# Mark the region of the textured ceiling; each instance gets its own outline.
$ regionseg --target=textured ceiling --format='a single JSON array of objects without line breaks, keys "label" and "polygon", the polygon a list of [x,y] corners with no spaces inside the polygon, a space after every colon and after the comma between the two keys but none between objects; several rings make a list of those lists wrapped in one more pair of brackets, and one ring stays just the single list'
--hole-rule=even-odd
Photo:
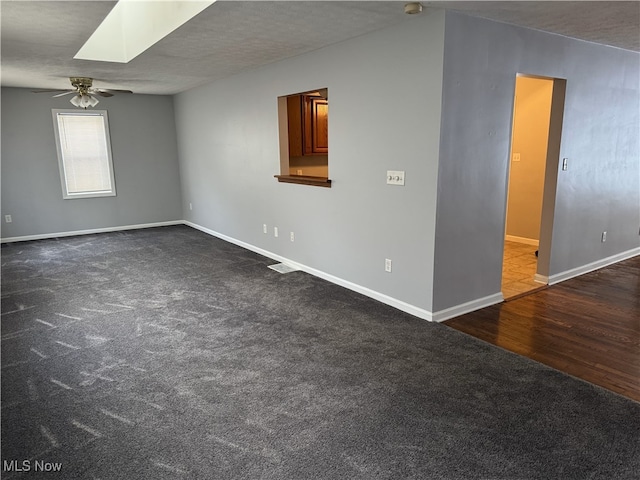
[{"label": "textured ceiling", "polygon": [[481,1],[427,2],[427,3],[465,12],[468,14],[545,31],[630,50],[640,51],[640,1],[634,1],[501,1],[485,2]]},{"label": "textured ceiling", "polygon": [[[405,1],[396,2],[376,1],[291,1],[269,2],[219,1],[128,64],[107,63],[72,59],[76,53],[115,4],[115,1],[20,1],[2,0],[0,4],[1,28],[1,85],[34,88],[69,88],[69,76],[86,76],[95,78],[94,87],[132,89],[135,93],[174,94],[255,67],[307,52],[369,32],[413,19],[402,12]],[[423,2],[426,8],[449,8],[488,18],[636,51],[640,51],[640,2],[478,2]]]}]

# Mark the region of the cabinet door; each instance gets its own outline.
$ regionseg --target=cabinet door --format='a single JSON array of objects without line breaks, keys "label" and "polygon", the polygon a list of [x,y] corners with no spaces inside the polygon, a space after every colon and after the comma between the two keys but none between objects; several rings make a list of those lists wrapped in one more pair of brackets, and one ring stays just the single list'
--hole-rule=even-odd
[{"label": "cabinet door", "polygon": [[312,103],[312,120],[314,125],[312,143],[313,141],[313,149],[314,153],[328,153],[328,104],[327,100],[321,99],[314,99]]},{"label": "cabinet door", "polygon": [[311,96],[303,96],[303,120],[304,128],[303,149],[305,155],[312,155],[316,154],[323,155],[328,153],[328,104],[327,100],[319,97]]},{"label": "cabinet door", "polygon": [[290,157],[298,157],[303,155],[303,139],[302,135],[303,129],[302,108],[300,95],[287,97],[287,109],[289,144],[289,153]]}]

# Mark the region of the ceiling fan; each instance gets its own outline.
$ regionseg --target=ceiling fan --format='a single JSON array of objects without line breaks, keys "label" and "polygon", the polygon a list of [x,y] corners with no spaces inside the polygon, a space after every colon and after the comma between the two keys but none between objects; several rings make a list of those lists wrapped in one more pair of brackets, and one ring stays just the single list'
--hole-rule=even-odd
[{"label": "ceiling fan", "polygon": [[86,77],[70,77],[70,81],[73,88],[68,90],[54,89],[48,89],[34,90],[33,93],[41,93],[62,92],[52,96],[52,98],[60,97],[71,94],[76,94],[70,101],[74,106],[84,108],[93,107],[99,103],[95,95],[106,97],[110,97],[117,93],[134,93],[129,90],[106,89],[92,88],[93,79]]}]

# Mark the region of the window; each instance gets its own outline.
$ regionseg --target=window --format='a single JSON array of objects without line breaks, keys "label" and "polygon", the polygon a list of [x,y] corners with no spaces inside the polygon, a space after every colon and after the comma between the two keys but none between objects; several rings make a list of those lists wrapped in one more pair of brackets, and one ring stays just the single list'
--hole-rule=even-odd
[{"label": "window", "polygon": [[327,88],[290,95],[278,98],[280,134],[281,174],[275,176],[280,182],[304,184],[327,187],[331,187],[331,181],[328,177],[328,93]]},{"label": "window", "polygon": [[112,196],[116,194],[110,143],[107,112],[103,111],[54,110],[53,117],[63,194],[63,198],[67,199]]}]

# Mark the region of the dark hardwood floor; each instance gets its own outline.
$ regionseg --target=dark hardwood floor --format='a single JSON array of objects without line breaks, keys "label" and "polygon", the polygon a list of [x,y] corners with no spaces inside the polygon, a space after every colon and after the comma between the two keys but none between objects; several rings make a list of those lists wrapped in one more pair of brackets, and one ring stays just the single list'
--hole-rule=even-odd
[{"label": "dark hardwood floor", "polygon": [[627,260],[549,287],[543,290],[446,321],[446,325],[552,367],[640,402],[640,255]]}]

